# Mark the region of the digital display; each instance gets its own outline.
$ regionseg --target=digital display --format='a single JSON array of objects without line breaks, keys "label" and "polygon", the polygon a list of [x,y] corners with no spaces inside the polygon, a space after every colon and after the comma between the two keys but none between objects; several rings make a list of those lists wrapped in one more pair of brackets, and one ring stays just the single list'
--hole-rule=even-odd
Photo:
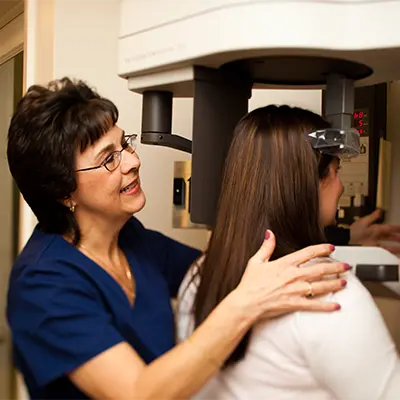
[{"label": "digital display", "polygon": [[369,121],[369,114],[367,110],[356,110],[353,115],[353,124],[354,128],[358,131],[361,136],[366,136],[368,135]]}]

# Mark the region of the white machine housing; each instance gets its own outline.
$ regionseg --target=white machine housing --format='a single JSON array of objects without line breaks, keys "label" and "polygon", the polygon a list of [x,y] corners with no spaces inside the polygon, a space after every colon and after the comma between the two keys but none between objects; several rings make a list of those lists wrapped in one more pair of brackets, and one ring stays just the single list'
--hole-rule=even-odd
[{"label": "white machine housing", "polygon": [[[357,81],[356,85],[367,85],[400,79],[400,31],[399,27],[400,1],[396,0],[210,0],[193,1],[173,0],[123,0],[121,6],[118,74],[128,79],[128,88],[139,93],[145,90],[172,90],[175,97],[191,97],[193,93],[193,66],[198,65],[215,68],[230,62],[251,57],[288,55],[293,56],[318,56],[338,58],[364,64],[373,70],[371,75]],[[255,82],[254,87],[275,87]]]}]

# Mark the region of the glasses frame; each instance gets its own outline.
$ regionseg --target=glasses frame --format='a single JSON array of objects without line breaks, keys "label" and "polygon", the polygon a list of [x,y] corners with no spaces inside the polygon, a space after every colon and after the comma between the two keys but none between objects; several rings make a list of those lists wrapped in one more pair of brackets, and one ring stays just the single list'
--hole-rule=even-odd
[{"label": "glasses frame", "polygon": [[[136,143],[133,145],[129,143],[136,140],[138,135],[136,134],[130,134],[128,135],[124,135],[124,142],[121,150],[117,150],[110,153],[107,157],[100,165],[91,167],[82,168],[75,171],[76,172],[82,172],[86,171],[95,170],[104,167],[107,171],[112,172],[116,170],[119,166],[121,162],[122,158],[122,152],[125,150],[129,152],[131,154],[135,153],[137,145]],[[108,168],[106,164],[107,164],[110,157],[114,156],[114,154],[118,154],[118,162],[115,168],[111,169]],[[129,147],[133,148],[130,152],[129,149],[128,151]]]}]

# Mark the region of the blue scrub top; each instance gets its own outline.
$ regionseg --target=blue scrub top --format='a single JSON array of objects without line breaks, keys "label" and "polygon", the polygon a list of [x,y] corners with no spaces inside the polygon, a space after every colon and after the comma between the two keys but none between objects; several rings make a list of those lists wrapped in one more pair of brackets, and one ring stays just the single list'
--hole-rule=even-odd
[{"label": "blue scrub top", "polygon": [[133,309],[118,283],[103,269],[58,235],[42,233],[37,227],[12,269],[8,295],[7,316],[12,333],[15,365],[24,376],[31,398],[38,399],[82,399],[88,397],[71,383],[66,374],[107,349],[123,341],[128,342],[147,364],[169,350],[175,345],[174,318],[169,298],[176,296],[180,284],[191,263],[201,255],[199,251],[179,243],[157,232],[146,229],[137,219],[133,218],[123,228],[119,236],[120,245],[126,256],[136,280],[136,299]]}]

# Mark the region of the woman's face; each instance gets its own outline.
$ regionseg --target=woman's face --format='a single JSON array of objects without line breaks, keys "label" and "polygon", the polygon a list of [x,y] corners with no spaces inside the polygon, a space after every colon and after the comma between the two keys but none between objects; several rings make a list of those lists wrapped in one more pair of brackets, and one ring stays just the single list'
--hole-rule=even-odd
[{"label": "woman's face", "polygon": [[324,179],[320,180],[319,190],[320,212],[320,216],[322,224],[325,227],[336,224],[336,214],[338,202],[343,192],[343,185],[340,178],[339,174],[340,166],[340,160],[335,157],[329,166],[329,170],[328,174]]},{"label": "woman's face", "polygon": [[[72,197],[78,217],[86,216],[117,221],[128,218],[143,208],[146,200],[140,185],[139,170],[141,164],[136,152],[130,153],[127,149],[121,152],[121,161],[118,167],[111,172],[104,167],[85,171],[76,172],[77,188]],[[89,147],[82,153],[78,153],[76,157],[76,170],[88,168],[100,165],[109,158],[112,153],[121,150],[124,142],[124,133],[118,126],[114,126],[111,130],[99,139],[96,143]]]}]

